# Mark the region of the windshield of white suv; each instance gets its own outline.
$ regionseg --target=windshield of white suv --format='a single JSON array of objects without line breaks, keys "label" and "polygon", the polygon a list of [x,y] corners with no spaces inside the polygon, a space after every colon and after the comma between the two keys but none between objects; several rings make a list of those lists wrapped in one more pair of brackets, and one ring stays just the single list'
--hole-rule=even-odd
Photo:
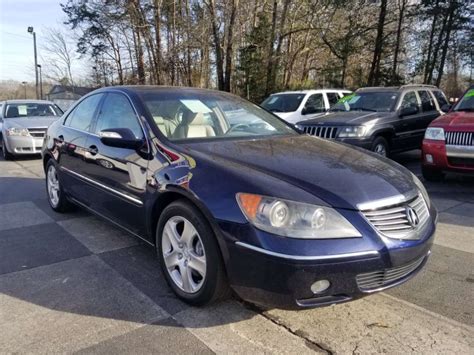
[{"label": "windshield of white suv", "polygon": [[217,92],[200,92],[164,93],[158,92],[142,92],[141,97],[148,109],[155,123],[160,130],[168,139],[173,141],[193,139],[222,139],[240,137],[255,138],[261,136],[292,135],[298,134],[295,130],[281,120],[257,106],[247,101],[231,95]]},{"label": "windshield of white suv", "polygon": [[61,116],[63,112],[56,105],[44,103],[21,103],[15,104],[7,104],[5,110],[5,118],[29,117],[48,116]]},{"label": "windshield of white suv", "polygon": [[474,89],[469,89],[466,93],[461,99],[456,106],[455,105],[454,111],[463,111],[474,112]]},{"label": "windshield of white suv", "polygon": [[288,94],[275,94],[270,96],[262,102],[261,106],[267,110],[273,112],[293,112],[297,110],[306,94],[302,93],[290,93]]},{"label": "windshield of white suv", "polygon": [[371,91],[369,92],[360,92],[341,98],[331,109],[331,111],[360,111],[383,112],[393,111],[397,98],[397,92],[389,92],[385,91],[379,92]]}]

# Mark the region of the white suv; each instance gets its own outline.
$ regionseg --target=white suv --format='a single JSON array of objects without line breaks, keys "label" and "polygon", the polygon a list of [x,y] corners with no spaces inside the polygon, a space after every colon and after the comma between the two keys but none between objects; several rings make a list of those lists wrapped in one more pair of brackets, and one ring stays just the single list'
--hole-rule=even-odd
[{"label": "white suv", "polygon": [[296,123],[305,120],[312,119],[323,114],[342,97],[353,93],[349,90],[337,89],[321,89],[319,90],[313,90],[291,91],[276,93],[271,95],[262,102],[261,106],[267,110],[272,112],[289,123]]}]

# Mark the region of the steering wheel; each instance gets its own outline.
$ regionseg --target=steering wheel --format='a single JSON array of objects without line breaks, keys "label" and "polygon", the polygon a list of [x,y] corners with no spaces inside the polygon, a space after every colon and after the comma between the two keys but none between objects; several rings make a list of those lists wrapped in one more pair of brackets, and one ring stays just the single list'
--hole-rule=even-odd
[{"label": "steering wheel", "polygon": [[250,128],[250,126],[249,125],[244,123],[239,123],[241,124],[236,124],[236,125],[231,127],[226,133],[227,134],[231,133],[235,130],[242,128]]}]

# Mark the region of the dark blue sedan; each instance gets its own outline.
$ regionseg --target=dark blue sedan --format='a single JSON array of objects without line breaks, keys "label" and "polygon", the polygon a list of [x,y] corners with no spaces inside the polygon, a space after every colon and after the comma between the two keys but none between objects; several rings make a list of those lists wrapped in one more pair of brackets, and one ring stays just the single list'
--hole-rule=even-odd
[{"label": "dark blue sedan", "polygon": [[177,296],[193,305],[204,305],[227,296],[232,288],[242,298],[262,305],[286,308],[313,307],[349,301],[405,282],[418,272],[427,261],[435,232],[436,211],[420,181],[406,169],[391,161],[345,145],[301,134],[276,116],[238,97],[223,92],[186,88],[144,87],[114,87],[97,90],[84,97],[49,128],[42,150],[49,202],[54,211],[65,212],[73,205],[78,205],[118,225],[156,248],[164,276]]}]

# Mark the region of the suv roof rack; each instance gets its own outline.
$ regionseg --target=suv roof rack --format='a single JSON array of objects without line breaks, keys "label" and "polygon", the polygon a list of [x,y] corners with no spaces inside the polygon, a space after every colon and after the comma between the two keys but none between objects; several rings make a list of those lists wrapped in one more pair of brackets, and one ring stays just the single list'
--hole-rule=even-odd
[{"label": "suv roof rack", "polygon": [[434,85],[424,84],[407,84],[400,86],[400,88],[415,87],[424,87],[435,88],[437,89],[438,87]]}]

